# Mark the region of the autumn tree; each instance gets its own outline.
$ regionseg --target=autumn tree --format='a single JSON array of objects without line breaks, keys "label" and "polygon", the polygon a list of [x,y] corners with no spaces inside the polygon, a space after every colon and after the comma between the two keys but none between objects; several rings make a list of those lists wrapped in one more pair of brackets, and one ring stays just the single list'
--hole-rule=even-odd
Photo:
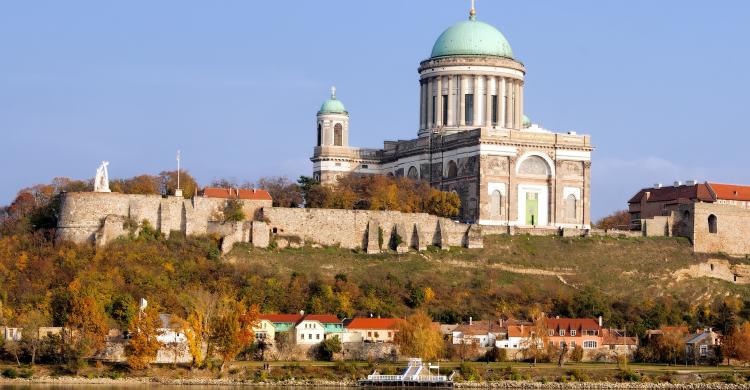
[{"label": "autumn tree", "polygon": [[533,310],[533,323],[529,335],[522,344],[527,359],[533,360],[533,364],[536,365],[537,361],[545,358],[549,355],[547,350],[548,342],[548,331],[546,317],[538,310]]},{"label": "autumn tree", "polygon": [[734,359],[745,362],[750,362],[750,322],[745,322],[742,326],[734,327],[724,338],[722,344],[722,348],[724,348],[724,354],[730,362]]},{"label": "autumn tree", "polygon": [[434,360],[443,355],[445,346],[439,328],[425,311],[419,310],[405,319],[398,321],[397,326],[396,339],[396,343],[400,346],[402,354],[410,356],[419,357],[425,360]]},{"label": "autumn tree", "polygon": [[106,335],[108,331],[106,315],[104,311],[93,297],[75,291],[70,300],[70,312],[66,315],[67,321],[63,334],[66,350],[66,356],[70,368],[76,371],[83,366],[85,359],[101,351],[104,346]]},{"label": "autumn tree", "polygon": [[630,225],[631,219],[630,213],[626,210],[620,210],[613,213],[598,220],[594,225],[595,228],[608,230],[611,229],[615,229],[628,230]]},{"label": "autumn tree", "polygon": [[453,192],[440,191],[436,189],[431,189],[426,203],[425,212],[436,215],[449,218],[457,216],[460,213],[461,203],[459,196]]},{"label": "autumn tree", "polygon": [[237,199],[228,199],[225,204],[223,211],[223,218],[224,222],[240,222],[245,220],[246,216],[243,210],[243,204],[241,200]]},{"label": "autumn tree", "polygon": [[150,363],[157,357],[158,351],[161,345],[157,338],[161,324],[158,311],[156,307],[150,306],[143,310],[138,312],[133,318],[128,328],[130,339],[125,349],[126,354],[128,358],[128,366],[133,369],[140,370],[148,368]]},{"label": "autumn tree", "polygon": [[147,175],[146,174],[127,179],[115,179],[110,181],[110,189],[114,192],[119,192],[127,194],[161,194],[161,184],[162,180],[159,176]]},{"label": "autumn tree", "polygon": [[200,367],[204,364],[205,356],[203,350],[204,343],[210,351],[210,336],[212,332],[212,326],[219,302],[218,296],[214,293],[199,288],[189,290],[182,296],[188,303],[188,314],[184,328],[189,350],[193,358],[193,366]]},{"label": "autumn tree", "polygon": [[304,201],[302,192],[297,184],[284,177],[265,177],[258,180],[257,183],[258,188],[268,191],[272,198],[274,207],[300,207]]},{"label": "autumn tree", "polygon": [[[173,195],[177,189],[178,175],[178,171],[164,171],[159,174],[160,182],[160,193],[164,194]],[[185,198],[192,198],[195,193],[196,193],[199,186],[197,182],[187,170],[180,170],[179,175],[179,183]]]},{"label": "autumn tree", "polygon": [[260,311],[258,305],[253,305],[249,308],[238,302],[231,300],[224,304],[218,315],[214,317],[210,337],[212,345],[212,351],[218,354],[221,358],[222,362],[220,370],[224,371],[226,364],[234,360],[238,353],[252,344],[254,340],[254,333],[252,328],[256,325]]},{"label": "autumn tree", "polygon": [[30,364],[33,366],[43,341],[40,332],[40,328],[46,326],[50,323],[48,316],[40,310],[36,309],[33,309],[23,313],[19,317],[19,323],[23,329],[22,336],[23,345],[30,355]]}]

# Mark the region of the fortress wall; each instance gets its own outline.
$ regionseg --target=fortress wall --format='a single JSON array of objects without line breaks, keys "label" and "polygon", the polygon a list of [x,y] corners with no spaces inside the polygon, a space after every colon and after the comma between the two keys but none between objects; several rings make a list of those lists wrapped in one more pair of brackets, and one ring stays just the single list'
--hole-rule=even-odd
[{"label": "fortress wall", "polygon": [[[693,207],[692,224],[694,251],[702,253],[712,253],[723,252],[730,255],[743,256],[750,254],[750,217],[750,210],[730,205],[710,203],[695,203]],[[716,216],[717,224],[716,233],[710,233],[708,220],[711,215]]]},{"label": "fortress wall", "polygon": [[[171,196],[126,194],[116,193],[72,192],[63,194],[58,222],[57,239],[79,242],[94,242],[96,233],[102,230],[106,216],[115,216],[141,223],[146,219],[155,229],[167,235],[172,231],[179,231],[190,235],[207,233],[209,221],[216,220],[225,204],[226,199],[197,197],[186,199]],[[249,220],[261,208],[271,206],[271,201],[242,200],[244,209]],[[107,240],[116,238],[107,236]]]},{"label": "fortress wall", "polygon": [[451,220],[422,213],[404,213],[392,211],[280,208],[271,207],[262,209],[263,217],[269,221],[269,228],[278,235],[297,236],[306,241],[314,242],[324,245],[337,245],[350,249],[367,247],[368,234],[367,227],[370,220],[374,221],[383,233],[383,245],[381,249],[386,249],[392,236],[399,225],[406,231],[402,240],[412,248],[423,241],[428,245],[441,245],[441,236],[449,246],[461,246],[465,244],[465,237],[470,225],[462,224]]}]

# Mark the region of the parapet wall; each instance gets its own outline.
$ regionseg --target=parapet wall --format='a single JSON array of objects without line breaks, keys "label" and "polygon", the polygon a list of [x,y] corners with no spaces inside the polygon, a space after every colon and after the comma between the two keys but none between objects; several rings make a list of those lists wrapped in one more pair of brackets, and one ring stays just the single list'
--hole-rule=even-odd
[{"label": "parapet wall", "polygon": [[[692,214],[688,208],[682,208],[676,213],[676,219],[683,220],[683,224],[687,226],[684,233],[691,234],[695,252],[706,253],[713,253],[722,252],[735,256],[745,256],[750,255],[750,210],[731,205],[711,203],[694,203],[692,207]],[[712,215],[715,219],[715,230],[710,229],[709,219]]]}]

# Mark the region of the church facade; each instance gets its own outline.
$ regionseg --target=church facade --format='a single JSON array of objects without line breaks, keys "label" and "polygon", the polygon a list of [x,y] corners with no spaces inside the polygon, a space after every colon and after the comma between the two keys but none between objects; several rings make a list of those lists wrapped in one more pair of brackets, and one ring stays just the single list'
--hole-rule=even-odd
[{"label": "church facade", "polygon": [[468,20],[457,23],[443,32],[434,44],[430,57],[419,64],[419,130],[415,139],[384,142],[383,149],[368,149],[349,146],[349,114],[332,89],[331,99],[324,102],[317,114],[317,141],[312,159],[313,176],[323,184],[334,185],[340,176],[352,174],[379,174],[409,177],[416,180],[424,180],[440,190],[457,192],[461,200],[460,220],[485,225],[590,228],[590,175],[592,146],[590,137],[573,132],[561,133],[552,132],[532,123],[524,114],[524,82],[527,69],[513,55],[510,45],[501,32],[489,24],[477,20],[473,8]]}]

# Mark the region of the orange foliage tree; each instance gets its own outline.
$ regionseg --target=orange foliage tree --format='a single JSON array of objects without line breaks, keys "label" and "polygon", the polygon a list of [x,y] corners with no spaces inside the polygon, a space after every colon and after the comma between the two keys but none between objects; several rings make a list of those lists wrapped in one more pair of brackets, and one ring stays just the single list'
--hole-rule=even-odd
[{"label": "orange foliage tree", "polygon": [[130,340],[129,340],[125,350],[128,358],[128,364],[130,368],[138,370],[148,368],[150,363],[156,358],[161,343],[156,339],[159,334],[159,329],[161,325],[158,311],[155,307],[151,306],[135,315],[129,327]]},{"label": "orange foliage tree", "polygon": [[257,323],[260,311],[259,306],[253,304],[248,308],[243,304],[234,300],[230,300],[225,302],[219,314],[214,319],[212,326],[210,338],[212,350],[222,358],[221,371],[224,371],[227,363],[233,361],[238,354],[244,349],[252,344],[255,340],[253,328]]}]

